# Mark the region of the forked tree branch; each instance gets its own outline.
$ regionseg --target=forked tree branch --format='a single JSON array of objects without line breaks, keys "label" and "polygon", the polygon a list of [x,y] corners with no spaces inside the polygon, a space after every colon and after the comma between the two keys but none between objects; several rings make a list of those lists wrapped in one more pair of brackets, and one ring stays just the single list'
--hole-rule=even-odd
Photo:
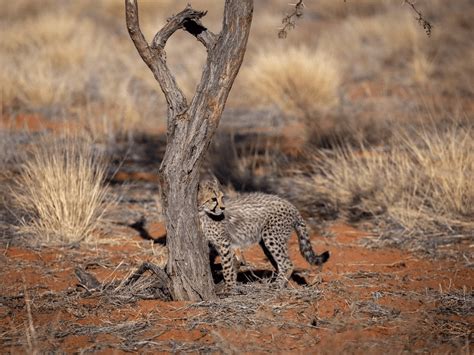
[{"label": "forked tree branch", "polygon": [[[143,60],[148,66],[159,83],[167,101],[169,113],[168,117],[176,117],[184,114],[188,107],[185,96],[178,86],[174,77],[166,64],[166,55],[162,47],[152,48],[149,45],[140,29],[138,13],[137,0],[125,0],[126,10],[126,20],[127,28],[131,38],[134,43],[137,50]],[[172,122],[168,122],[169,128]]]},{"label": "forked tree branch", "polygon": [[154,54],[148,44],[142,32],[141,32],[138,15],[138,9],[137,5],[136,0],[126,0],[125,4],[126,6],[126,23],[129,34],[132,40],[135,45],[138,52],[146,64],[151,67],[154,61]]},{"label": "forked tree branch", "polygon": [[[160,166],[160,179],[162,203],[166,222],[169,256],[166,271],[171,280],[171,291],[176,299],[200,300],[212,298],[214,294],[208,262],[206,257],[207,245],[204,239],[196,236],[200,234],[197,212],[196,196],[199,179],[199,169],[202,164],[205,153],[218,126],[227,98],[244,56],[253,13],[253,0],[225,0],[223,24],[219,35],[212,34],[199,20],[207,13],[194,10],[189,6],[173,17],[158,31],[150,46],[139,29],[137,0],[125,0],[127,26],[131,37],[142,58],[149,67],[159,83],[168,103],[168,133],[166,151]],[[169,38],[180,28],[196,37],[207,48],[207,59],[203,69],[201,79],[191,101],[188,105],[185,99],[166,63],[166,55],[164,49]]]},{"label": "forked tree branch", "polygon": [[151,70],[159,84],[165,96],[168,106],[168,133],[172,134],[175,121],[179,117],[183,117],[189,108],[189,106],[183,93],[166,63],[166,53],[164,49],[169,38],[179,29],[186,31],[196,37],[206,48],[209,53],[217,43],[217,36],[206,28],[199,20],[206,15],[207,11],[200,11],[194,10],[189,4],[184,10],[169,18],[163,28],[158,31],[150,45],[147,42],[140,28],[138,13],[138,6],[136,0],[125,0],[126,6],[126,21],[129,34],[134,43],[137,50],[143,60]]},{"label": "forked tree branch", "polygon": [[152,42],[152,48],[159,48],[163,49],[165,46],[167,41],[173,33],[180,29],[182,29],[188,32],[194,36],[209,50],[215,44],[216,36],[200,23],[200,19],[207,14],[207,11],[199,11],[192,9],[189,4],[184,10],[168,19],[166,24],[155,36]]}]

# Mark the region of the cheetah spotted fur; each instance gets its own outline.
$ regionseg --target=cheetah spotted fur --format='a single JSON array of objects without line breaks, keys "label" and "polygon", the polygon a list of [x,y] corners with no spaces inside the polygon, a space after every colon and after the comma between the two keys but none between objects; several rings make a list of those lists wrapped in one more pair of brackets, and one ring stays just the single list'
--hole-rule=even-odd
[{"label": "cheetah spotted fur", "polygon": [[228,200],[224,206],[223,193],[216,178],[201,181],[199,186],[198,197],[198,204],[199,216],[202,230],[206,238],[214,247],[221,257],[226,290],[231,291],[236,285],[237,275],[234,250],[240,247],[244,248],[257,243],[263,244],[264,251],[270,254],[270,260],[277,271],[277,283],[281,286],[285,286],[293,271],[293,265],[288,254],[288,241],[294,228],[297,232],[301,255],[312,265],[321,265],[327,261],[330,255],[328,251],[318,255],[313,251],[304,221],[295,206],[288,201],[275,195],[260,193],[241,194]]}]

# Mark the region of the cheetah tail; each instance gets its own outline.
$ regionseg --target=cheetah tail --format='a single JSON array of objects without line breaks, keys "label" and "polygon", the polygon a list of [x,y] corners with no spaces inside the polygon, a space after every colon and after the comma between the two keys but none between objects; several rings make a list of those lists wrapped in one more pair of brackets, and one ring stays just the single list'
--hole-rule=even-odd
[{"label": "cheetah tail", "polygon": [[329,259],[330,255],[329,251],[326,251],[321,254],[317,255],[312,248],[306,226],[302,218],[295,224],[295,228],[298,237],[301,255],[312,265],[321,265],[325,263]]}]

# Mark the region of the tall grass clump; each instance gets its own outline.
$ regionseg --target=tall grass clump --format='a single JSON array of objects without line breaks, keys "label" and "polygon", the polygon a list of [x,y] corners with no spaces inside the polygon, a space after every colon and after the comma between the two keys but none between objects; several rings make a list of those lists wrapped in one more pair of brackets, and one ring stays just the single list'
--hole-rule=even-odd
[{"label": "tall grass clump", "polygon": [[117,28],[113,20],[99,14],[97,18],[85,11],[85,2],[64,2],[56,6],[46,7],[49,3],[23,19],[18,13],[15,17],[5,19],[0,25],[0,64],[3,69],[0,73],[0,97],[7,113],[26,112],[40,112],[43,116],[62,117],[73,119],[96,140],[106,141],[115,140],[130,136],[134,132],[147,132],[149,117],[160,117],[160,112],[164,112],[159,87],[156,82],[136,60],[136,54],[131,51],[126,29],[120,21]]},{"label": "tall grass clump", "polygon": [[44,138],[32,147],[29,157],[24,161],[18,182],[12,193],[17,206],[24,214],[20,221],[20,231],[35,238],[39,244],[62,244],[74,243],[88,240],[99,225],[104,212],[107,206],[106,197],[108,189],[104,183],[106,172],[106,163],[102,155],[96,152],[90,142],[74,137],[57,139]]},{"label": "tall grass clump", "polygon": [[473,127],[460,126],[443,130],[425,130],[416,134],[402,134],[384,151],[371,148],[357,149],[353,148],[341,149],[333,156],[328,156],[317,160],[317,167],[322,173],[314,175],[310,181],[305,180],[306,188],[326,197],[341,210],[349,214],[351,218],[366,215],[384,217],[409,231],[452,231],[461,228],[474,229],[474,154]]},{"label": "tall grass clump", "polygon": [[74,100],[86,91],[88,78],[83,71],[89,59],[97,56],[98,52],[103,41],[103,36],[94,33],[94,23],[87,19],[80,19],[64,12],[54,13],[45,12],[22,21],[17,21],[0,27],[2,38],[0,49],[2,54],[1,64],[4,69],[1,74],[3,91],[3,100],[7,106],[16,100],[21,106],[34,109],[74,104]]},{"label": "tall grass clump", "polygon": [[336,60],[321,50],[302,46],[279,50],[278,49],[262,51],[258,54],[248,67],[244,68],[242,74],[247,93],[257,100],[256,104],[265,105],[274,105],[289,116],[306,119],[310,117],[316,112],[334,106],[338,101],[338,88],[341,80]]}]

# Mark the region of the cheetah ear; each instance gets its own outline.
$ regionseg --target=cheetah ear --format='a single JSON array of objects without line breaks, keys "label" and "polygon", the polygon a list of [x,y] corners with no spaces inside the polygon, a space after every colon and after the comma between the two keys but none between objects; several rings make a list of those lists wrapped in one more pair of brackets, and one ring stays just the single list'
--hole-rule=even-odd
[{"label": "cheetah ear", "polygon": [[220,188],[220,183],[216,176],[215,176],[211,170],[207,170],[206,172],[201,175],[200,180],[200,184],[198,184],[204,186],[207,184],[216,186]]},{"label": "cheetah ear", "polygon": [[215,184],[219,189],[220,187],[220,183],[216,176],[214,175],[211,176],[211,177],[213,184]]}]

